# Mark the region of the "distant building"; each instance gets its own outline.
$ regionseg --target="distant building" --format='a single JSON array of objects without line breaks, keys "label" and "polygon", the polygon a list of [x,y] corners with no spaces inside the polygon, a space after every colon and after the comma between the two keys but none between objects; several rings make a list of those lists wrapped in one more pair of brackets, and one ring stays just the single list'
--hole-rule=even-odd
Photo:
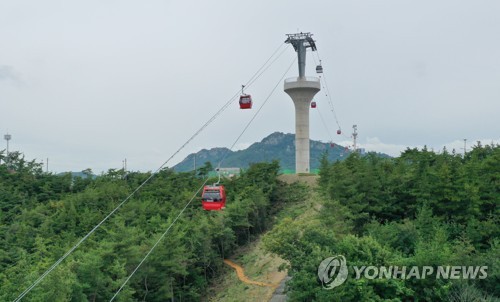
[{"label": "distant building", "polygon": [[230,167],[228,168],[220,168],[219,171],[220,172],[222,176],[227,177],[231,177],[235,176],[240,175],[240,168],[236,167]]}]

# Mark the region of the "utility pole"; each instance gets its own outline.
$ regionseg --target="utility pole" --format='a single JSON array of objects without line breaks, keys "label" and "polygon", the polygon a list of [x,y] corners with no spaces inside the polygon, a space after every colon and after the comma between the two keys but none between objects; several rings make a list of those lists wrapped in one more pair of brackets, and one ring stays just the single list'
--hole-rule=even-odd
[{"label": "utility pole", "polygon": [[7,143],[6,152],[6,163],[8,164],[10,162],[9,157],[9,142],[12,136],[8,133],[4,135],[4,139],[5,139]]},{"label": "utility pole", "polygon": [[357,150],[357,135],[358,137],[357,129],[357,125],[353,125],[353,131],[352,135],[353,139],[353,149],[355,153]]},{"label": "utility pole", "polygon": [[49,158],[47,158],[46,161],[46,173],[48,173],[49,169]]},{"label": "utility pole", "polygon": [[466,150],[466,143],[467,139],[465,138],[463,139],[464,143],[464,149],[463,147],[464,151],[464,156],[465,158]]}]

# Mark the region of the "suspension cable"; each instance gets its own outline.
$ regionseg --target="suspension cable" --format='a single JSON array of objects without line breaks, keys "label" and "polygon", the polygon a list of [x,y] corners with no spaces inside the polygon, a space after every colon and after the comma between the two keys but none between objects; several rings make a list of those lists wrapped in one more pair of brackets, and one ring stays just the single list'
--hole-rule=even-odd
[{"label": "suspension cable", "polygon": [[[265,68],[264,67],[263,69],[264,65],[261,67],[262,71],[256,78],[248,82],[248,83],[245,87],[253,84],[260,76],[263,73],[273,65],[276,60],[278,60],[289,47],[289,44],[283,44],[282,42],[281,46],[284,45],[288,46],[286,47],[280,52],[278,56],[276,56],[272,62]],[[266,63],[272,58],[271,56]],[[275,53],[280,49],[278,48],[276,52],[275,50]]]},{"label": "suspension cable", "polygon": [[260,112],[264,106],[268,101],[278,86],[289,71],[291,67],[292,67],[296,60],[296,58],[294,58],[289,66],[285,72],[277,83],[273,88],[262,104],[246,125],[244,129],[236,139],[229,149],[225,152],[219,163],[218,167],[221,167],[220,166],[229,153],[234,147],[245,132],[249,127],[256,117]]},{"label": "suspension cable", "polygon": [[[83,237],[61,257],[36,280],[19,295],[14,301],[15,302],[19,301],[31,291],[35,287],[51,272],[75,250],[89,237],[106,221],[124,204],[130,199],[145,185],[182,150],[207,127],[226,109],[229,107],[232,102],[236,99],[239,94],[239,88],[238,91],[204,124],[176,151],[164,162],[145,180],[120,203],[103,219],[90,231]],[[245,86],[250,86],[269,68],[268,63],[275,56],[285,43],[280,43],[279,47],[272,54],[250,79]],[[277,59],[276,57],[269,65],[272,65]],[[282,51],[278,57],[282,55],[284,51]]]},{"label": "suspension cable", "polygon": [[[194,199],[198,194],[203,187],[207,183],[208,177],[196,192],[188,203],[184,207],[167,229],[160,237],[132,272],[123,283],[114,295],[109,301],[113,301],[140,267],[156,247],[159,243],[165,236],[184,211]],[[225,153],[218,165],[219,168],[220,166],[230,150],[232,150],[238,141],[246,131],[250,125],[273,94],[276,89],[288,72],[293,65],[296,59],[294,59],[278,82],[274,87],[270,93],[262,104],[247,124],[231,146]],[[219,175],[219,181],[220,179],[220,173]]]},{"label": "suspension cable", "polygon": [[[323,75],[319,77],[323,77],[324,81],[321,82],[324,83],[325,93],[327,97],[327,100],[330,106],[330,109],[334,116],[336,124],[340,130],[341,128],[333,103],[332,99],[331,94],[328,87],[326,76],[323,69]],[[319,61],[321,61],[318,51],[316,51],[318,58]],[[315,63],[316,64],[317,64],[316,59],[313,54],[313,56],[312,56]]]},{"label": "suspension cable", "polygon": [[145,256],[131,273],[123,283],[117,291],[109,301],[113,301],[118,295],[132,277],[153,251],[161,241],[168,233],[172,227],[177,221],[181,216],[183,213],[192,202],[198,195],[201,190],[205,185],[208,181],[208,176],[203,183],[193,195],[192,197],[186,204],[176,217],[170,224],[163,234],[160,237],[151,248]]},{"label": "suspension cable", "polygon": [[320,110],[315,110],[317,111],[319,115],[321,120],[324,127],[327,132],[327,133],[330,138],[330,142],[333,142],[333,137],[322,115]]},{"label": "suspension cable", "polygon": [[276,60],[289,48],[285,47],[278,56],[274,58],[274,59],[270,64],[265,67],[267,63],[271,60],[280,49],[283,45],[288,46],[290,45],[284,43],[280,43],[280,45],[259,69],[250,79],[244,86],[246,87],[251,85],[259,78],[262,73],[266,71],[269,67],[273,65]]}]

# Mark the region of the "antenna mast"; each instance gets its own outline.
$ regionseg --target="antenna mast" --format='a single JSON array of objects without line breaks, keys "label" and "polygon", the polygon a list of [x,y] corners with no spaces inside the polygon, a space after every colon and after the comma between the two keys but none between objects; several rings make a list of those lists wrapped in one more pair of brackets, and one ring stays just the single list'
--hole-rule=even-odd
[{"label": "antenna mast", "polygon": [[353,149],[355,153],[357,149],[357,135],[358,137],[357,129],[357,125],[353,125],[353,131],[352,135],[353,139]]},{"label": "antenna mast", "polygon": [[7,134],[4,135],[4,139],[5,139],[7,143],[6,152],[6,163],[8,164],[10,163],[9,156],[9,142],[11,138],[11,135],[7,133]]}]

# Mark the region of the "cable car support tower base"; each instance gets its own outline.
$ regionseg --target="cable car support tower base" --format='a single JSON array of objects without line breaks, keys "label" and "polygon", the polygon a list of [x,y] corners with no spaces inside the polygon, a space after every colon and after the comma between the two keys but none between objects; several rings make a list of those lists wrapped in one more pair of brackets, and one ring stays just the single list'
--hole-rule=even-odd
[{"label": "cable car support tower base", "polygon": [[306,53],[307,48],[311,48],[312,51],[316,51],[316,47],[315,42],[312,38],[312,34],[308,33],[298,33],[296,34],[287,34],[288,37],[285,43],[291,43],[297,53],[298,59],[299,76],[285,79],[284,84],[284,91],[291,97],[295,107],[295,127],[296,131],[295,135],[296,161],[296,173],[310,173],[310,156],[309,133],[309,110],[312,99],[321,89],[320,79],[316,77],[305,77]]}]

